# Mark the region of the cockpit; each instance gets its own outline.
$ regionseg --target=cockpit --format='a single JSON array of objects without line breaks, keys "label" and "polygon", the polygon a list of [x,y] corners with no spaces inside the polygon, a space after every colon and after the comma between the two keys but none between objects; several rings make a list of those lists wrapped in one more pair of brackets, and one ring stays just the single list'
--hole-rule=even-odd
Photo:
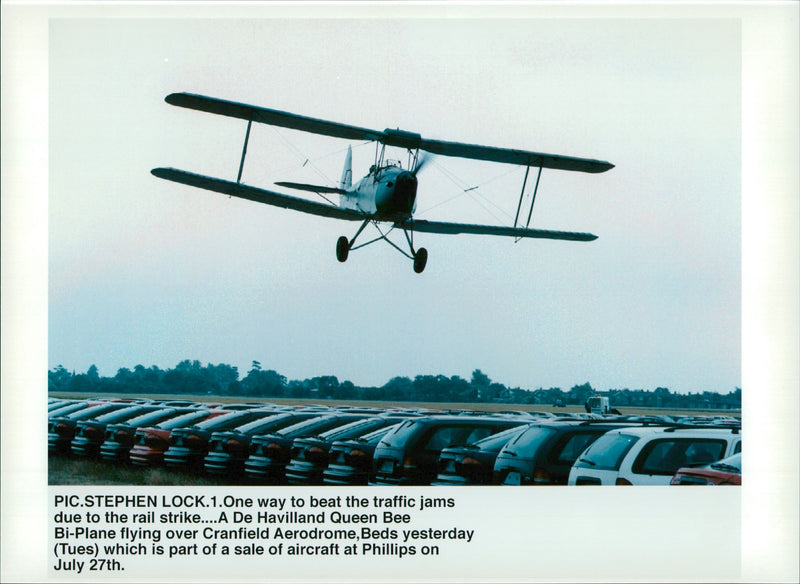
[{"label": "cockpit", "polygon": [[398,168],[402,169],[402,164],[400,160],[388,159],[384,161],[384,165],[379,167],[374,164],[370,166],[369,171],[370,176],[373,174],[377,175],[383,170],[390,168]]}]

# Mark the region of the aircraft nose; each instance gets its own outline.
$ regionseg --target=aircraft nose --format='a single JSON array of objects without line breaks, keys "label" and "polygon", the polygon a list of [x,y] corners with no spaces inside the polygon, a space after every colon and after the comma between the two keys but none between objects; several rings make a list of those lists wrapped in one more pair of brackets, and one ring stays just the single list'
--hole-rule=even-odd
[{"label": "aircraft nose", "polygon": [[416,196],[417,186],[417,178],[410,172],[404,172],[399,174],[396,180],[395,198],[401,211],[410,213],[412,212]]}]

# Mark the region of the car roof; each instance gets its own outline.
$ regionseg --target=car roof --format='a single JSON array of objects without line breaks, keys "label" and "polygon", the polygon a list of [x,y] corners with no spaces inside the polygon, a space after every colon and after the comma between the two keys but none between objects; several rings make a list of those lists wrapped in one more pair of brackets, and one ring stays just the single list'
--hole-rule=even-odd
[{"label": "car roof", "polygon": [[724,434],[741,434],[740,428],[736,427],[729,427],[725,428],[719,427],[687,426],[631,426],[633,427],[621,428],[611,432],[622,433],[643,437],[648,435],[667,434],[672,434],[680,436],[695,437]]}]

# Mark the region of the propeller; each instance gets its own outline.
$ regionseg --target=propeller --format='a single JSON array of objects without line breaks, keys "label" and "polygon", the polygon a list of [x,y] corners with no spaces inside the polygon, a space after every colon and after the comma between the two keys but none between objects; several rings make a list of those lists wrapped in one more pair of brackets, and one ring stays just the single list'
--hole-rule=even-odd
[{"label": "propeller", "polygon": [[422,151],[417,158],[416,164],[412,172],[413,176],[417,177],[416,176],[421,169],[432,159],[432,155],[431,155],[426,151]]}]

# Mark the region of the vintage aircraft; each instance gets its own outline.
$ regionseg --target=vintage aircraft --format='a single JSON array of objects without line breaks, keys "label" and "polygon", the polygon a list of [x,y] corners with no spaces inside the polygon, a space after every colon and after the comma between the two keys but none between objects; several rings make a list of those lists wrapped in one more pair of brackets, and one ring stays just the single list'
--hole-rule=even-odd
[{"label": "vintage aircraft", "polygon": [[[349,252],[383,239],[412,261],[415,272],[420,273],[424,270],[428,256],[426,248],[414,249],[413,232],[448,234],[472,234],[581,241],[591,241],[598,237],[592,234],[534,229],[529,228],[536,193],[543,168],[594,173],[604,172],[614,167],[609,162],[495,147],[426,139],[419,134],[397,129],[374,130],[188,93],[172,93],[165,98],[168,104],[246,120],[247,128],[236,182],[192,173],[172,168],[156,168],[151,171],[156,177],[245,199],[325,217],[362,222],[352,239],[342,235],[337,241],[336,254],[340,263],[347,260]],[[253,121],[342,139],[376,142],[375,162],[365,177],[353,185],[351,165],[352,154],[349,146],[340,183],[337,187],[277,181],[278,186],[317,193],[325,199],[325,204],[243,184],[241,179],[251,128]],[[431,154],[526,166],[526,171],[513,227],[428,221],[414,218],[419,172]],[[539,167],[526,224],[521,226],[520,214],[529,172],[532,167]],[[408,162],[405,169],[400,162],[384,159],[386,145],[407,150]],[[393,228],[403,229],[408,245],[408,253],[386,237]],[[356,239],[371,222],[381,235],[355,247]],[[339,194],[339,204],[335,205],[326,198],[327,194]],[[385,234],[378,225],[384,221],[392,225]]]}]

